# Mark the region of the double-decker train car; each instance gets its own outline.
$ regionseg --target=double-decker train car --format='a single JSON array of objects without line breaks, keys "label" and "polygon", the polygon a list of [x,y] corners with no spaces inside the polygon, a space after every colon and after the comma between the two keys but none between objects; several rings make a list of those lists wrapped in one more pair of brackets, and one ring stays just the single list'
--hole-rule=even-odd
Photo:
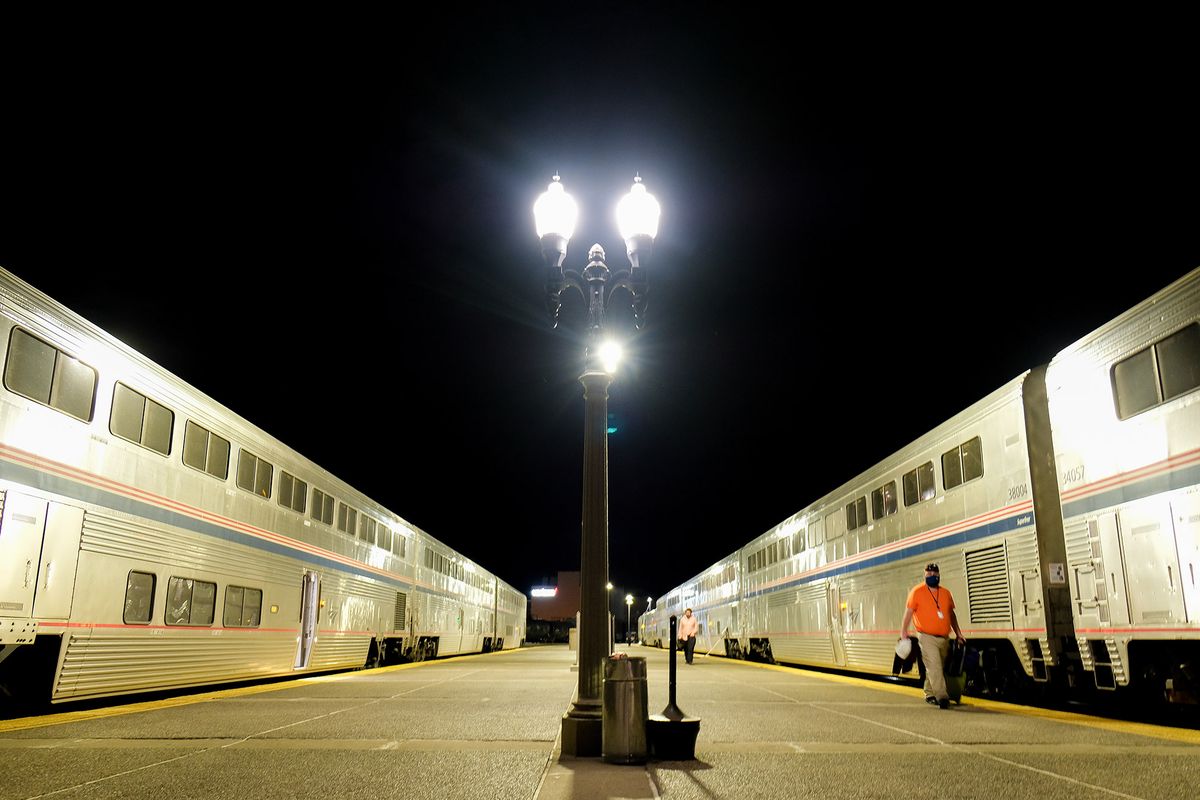
[{"label": "double-decker train car", "polygon": [[526,598],[513,587],[4,270],[0,270],[0,636],[0,696],[40,694],[56,701],[216,683],[517,647],[524,637]]},{"label": "double-decker train car", "polygon": [[983,656],[978,680],[997,692],[1034,682],[1103,690],[1141,688],[1177,701],[1194,701],[1200,658],[1200,411],[1200,270],[1195,271],[1055,356],[1050,363],[1024,373],[884,461],[870,468],[666,594],[639,622],[643,644],[667,643],[669,617],[690,606],[700,622],[698,651],[888,674],[907,594],[929,561],[940,563],[942,583],[953,591],[963,632]]}]

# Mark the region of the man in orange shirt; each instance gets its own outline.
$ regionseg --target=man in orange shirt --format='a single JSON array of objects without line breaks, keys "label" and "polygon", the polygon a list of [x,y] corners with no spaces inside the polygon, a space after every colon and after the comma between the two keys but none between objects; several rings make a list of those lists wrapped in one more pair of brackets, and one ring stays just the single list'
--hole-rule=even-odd
[{"label": "man in orange shirt", "polygon": [[901,639],[909,639],[909,624],[915,621],[919,646],[926,673],[924,688],[927,702],[945,709],[949,707],[949,697],[944,676],[943,667],[949,651],[949,634],[952,629],[959,643],[966,643],[955,614],[953,597],[948,589],[940,586],[940,571],[936,562],[926,565],[924,582],[913,587],[908,596],[905,613],[900,630]]}]

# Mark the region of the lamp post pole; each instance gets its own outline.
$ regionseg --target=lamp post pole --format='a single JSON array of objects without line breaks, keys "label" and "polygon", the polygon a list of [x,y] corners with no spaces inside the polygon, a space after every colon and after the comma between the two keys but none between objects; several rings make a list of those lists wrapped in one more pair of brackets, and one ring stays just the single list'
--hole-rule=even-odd
[{"label": "lamp post pole", "polygon": [[627,624],[625,633],[626,644],[631,643],[630,637],[631,627],[631,609],[634,599],[631,594],[627,594],[625,600],[627,608]]},{"label": "lamp post pole", "polygon": [[598,243],[589,250],[587,265],[581,273],[562,270],[567,244],[573,232],[578,209],[555,175],[547,191],[535,202],[534,213],[545,265],[545,290],[547,307],[553,327],[558,327],[562,291],[570,287],[578,290],[588,305],[588,328],[584,372],[579,378],[584,388],[584,446],[581,551],[580,629],[578,639],[578,682],[576,695],[562,722],[562,752],[575,756],[600,756],[601,746],[603,663],[609,649],[608,545],[607,397],[616,363],[608,363],[607,343],[603,339],[606,310],[616,288],[627,289],[636,327],[641,328],[645,307],[646,281],[641,261],[647,257],[658,226],[658,204],[636,177],[632,191],[618,205],[618,219],[632,268],[612,274],[606,264],[604,250]]}]

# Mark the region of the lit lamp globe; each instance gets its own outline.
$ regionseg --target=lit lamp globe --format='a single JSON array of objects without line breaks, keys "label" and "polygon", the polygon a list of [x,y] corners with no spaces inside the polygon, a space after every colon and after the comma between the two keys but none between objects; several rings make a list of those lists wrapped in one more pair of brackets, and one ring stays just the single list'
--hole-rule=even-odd
[{"label": "lit lamp globe", "polygon": [[600,345],[598,356],[604,371],[611,375],[615,374],[619,366],[623,353],[621,346],[612,340],[607,340]]},{"label": "lit lamp globe", "polygon": [[635,181],[629,193],[617,205],[617,221],[619,230],[627,245],[627,252],[631,265],[635,270],[641,267],[640,259],[644,258],[648,259],[653,241],[657,234],[661,208],[654,196],[648,193],[640,178],[635,176]]},{"label": "lit lamp globe", "polygon": [[567,243],[573,234],[578,216],[578,208],[573,198],[565,192],[559,175],[555,174],[546,191],[538,197],[533,208],[536,232],[542,243],[543,256],[548,266],[560,269],[566,253]]}]

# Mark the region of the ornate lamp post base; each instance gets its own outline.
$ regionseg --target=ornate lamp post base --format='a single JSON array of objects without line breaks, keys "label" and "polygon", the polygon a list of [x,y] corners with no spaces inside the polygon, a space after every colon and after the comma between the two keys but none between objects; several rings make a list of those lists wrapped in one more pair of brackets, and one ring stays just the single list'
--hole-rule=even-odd
[{"label": "ornate lamp post base", "polygon": [[595,708],[594,717],[590,715],[585,716],[581,710],[576,717],[578,709],[574,708],[563,716],[561,726],[561,754],[577,757],[598,757],[602,755],[602,726],[601,707],[598,703]]}]

